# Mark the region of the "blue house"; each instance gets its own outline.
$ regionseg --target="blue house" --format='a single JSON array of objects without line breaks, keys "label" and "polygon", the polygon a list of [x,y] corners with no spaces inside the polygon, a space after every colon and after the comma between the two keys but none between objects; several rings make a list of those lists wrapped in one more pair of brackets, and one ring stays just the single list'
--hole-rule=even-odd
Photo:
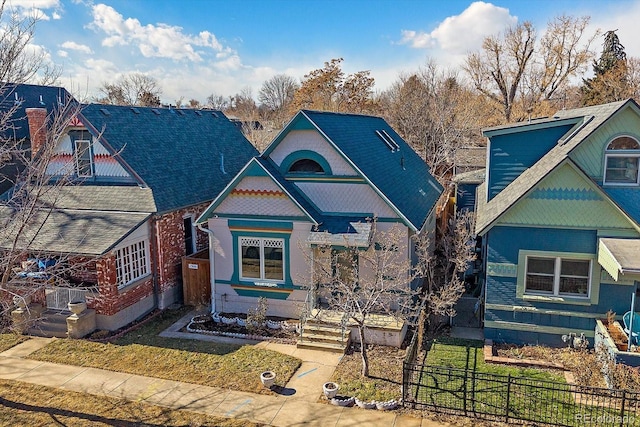
[{"label": "blue house", "polygon": [[269,315],[297,318],[305,302],[312,306],[316,303],[310,284],[308,258],[320,255],[314,252],[318,245],[345,246],[345,240],[362,247],[370,246],[373,230],[369,219],[377,217],[377,230],[383,231],[397,225],[402,231],[406,244],[398,248],[398,255],[411,259],[415,256],[411,237],[417,233],[433,231],[435,226],[435,207],[443,188],[433,177],[422,160],[381,117],[302,110],[294,117],[261,155],[251,159],[196,222],[206,226],[212,236],[211,260],[212,266],[212,307],[213,311],[243,313],[257,305],[258,297],[268,298]]},{"label": "blue house", "polygon": [[553,117],[486,129],[483,133],[488,139],[488,167],[485,181],[478,189],[476,231],[483,241],[484,317],[485,337],[500,342],[562,345],[562,336],[571,333],[582,334],[593,340],[596,320],[611,310],[620,316],[628,310],[640,276],[640,107],[632,100],[557,112]]}]

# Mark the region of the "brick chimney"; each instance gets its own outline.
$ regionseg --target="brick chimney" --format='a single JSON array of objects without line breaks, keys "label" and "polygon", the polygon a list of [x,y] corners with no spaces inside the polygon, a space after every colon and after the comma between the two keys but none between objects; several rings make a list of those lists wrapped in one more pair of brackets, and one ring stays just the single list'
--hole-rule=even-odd
[{"label": "brick chimney", "polygon": [[27,108],[26,111],[28,121],[30,137],[31,151],[32,155],[35,155],[44,145],[46,141],[47,131],[46,125],[47,117],[47,110],[43,108]]}]

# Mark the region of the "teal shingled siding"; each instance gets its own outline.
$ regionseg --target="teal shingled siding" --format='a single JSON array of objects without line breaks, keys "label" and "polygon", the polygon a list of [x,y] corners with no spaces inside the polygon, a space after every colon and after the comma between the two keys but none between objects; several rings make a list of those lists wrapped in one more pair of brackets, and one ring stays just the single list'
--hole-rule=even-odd
[{"label": "teal shingled siding", "polygon": [[489,201],[494,197],[514,180],[525,170],[533,165],[545,155],[572,126],[570,123],[561,126],[557,126],[525,132],[498,135],[491,138],[489,154],[489,161],[490,167],[488,175]]},{"label": "teal shingled siding", "polygon": [[[491,263],[517,264],[519,250],[535,250],[555,252],[591,253],[595,255],[597,251],[597,234],[595,230],[578,230],[512,227],[497,226],[488,232],[487,261]],[[601,282],[598,303],[593,305],[581,305],[523,300],[516,297],[516,277],[505,277],[488,275],[486,285],[486,304],[491,305],[533,307],[540,310],[550,310],[583,313],[605,313],[609,310],[621,314],[628,310],[632,286]],[[581,330],[594,330],[596,320],[587,317],[554,315],[536,312],[503,310],[488,307],[485,311],[485,321],[498,321]],[[495,329],[487,327],[485,331],[485,337],[501,342],[506,342],[522,344],[527,343],[539,343],[551,345],[562,345],[561,336],[552,334],[503,329]],[[594,283],[600,281],[600,277],[592,277]]]}]

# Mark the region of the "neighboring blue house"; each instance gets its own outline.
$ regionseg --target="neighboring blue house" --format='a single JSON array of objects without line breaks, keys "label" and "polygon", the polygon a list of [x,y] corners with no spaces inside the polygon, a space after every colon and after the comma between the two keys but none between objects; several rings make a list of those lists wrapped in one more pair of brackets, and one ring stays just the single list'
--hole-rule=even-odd
[{"label": "neighboring blue house", "polygon": [[377,218],[377,229],[381,231],[398,224],[405,238],[403,247],[398,248],[399,255],[411,259],[415,256],[411,237],[419,232],[431,233],[435,226],[435,206],[444,188],[431,176],[425,163],[381,117],[302,110],[294,117],[261,156],[253,158],[214,201],[196,222],[207,225],[215,237],[210,253],[214,267],[212,281],[213,311],[244,313],[257,305],[258,297],[267,297],[269,304],[269,314],[297,318],[305,301],[313,306],[316,302],[310,285],[308,257],[323,255],[316,252],[317,246],[329,243],[336,248],[344,248],[346,239],[353,244],[368,247],[371,243],[372,228],[368,219]]},{"label": "neighboring blue house", "polygon": [[628,311],[640,277],[640,107],[632,100],[558,112],[554,117],[487,129],[483,133],[488,139],[488,168],[485,182],[478,189],[476,232],[482,237],[485,287],[484,314],[485,337],[500,342],[562,345],[562,335],[574,333],[593,339],[596,318],[605,318],[609,309],[620,315]]}]

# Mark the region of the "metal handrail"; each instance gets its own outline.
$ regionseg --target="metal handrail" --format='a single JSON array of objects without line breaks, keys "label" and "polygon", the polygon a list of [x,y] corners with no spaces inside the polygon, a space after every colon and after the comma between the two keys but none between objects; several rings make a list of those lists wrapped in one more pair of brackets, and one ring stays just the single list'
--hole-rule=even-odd
[{"label": "metal handrail", "polygon": [[310,306],[311,298],[311,289],[309,289],[305,298],[304,304],[301,311],[300,316],[300,324],[299,333],[300,337],[299,337],[301,344],[303,341],[303,335],[304,327],[306,323],[308,317],[311,310]]}]

